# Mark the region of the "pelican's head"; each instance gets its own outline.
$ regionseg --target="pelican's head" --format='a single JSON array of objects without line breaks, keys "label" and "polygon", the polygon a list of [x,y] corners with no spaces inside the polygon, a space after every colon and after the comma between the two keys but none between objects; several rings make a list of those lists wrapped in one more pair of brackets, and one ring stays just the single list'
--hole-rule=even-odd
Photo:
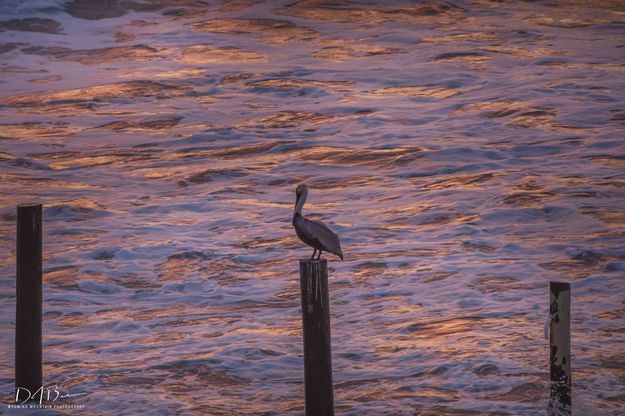
[{"label": "pelican's head", "polygon": [[308,192],[307,186],[305,184],[301,184],[299,185],[298,185],[295,192],[298,199],[301,195],[307,194]]},{"label": "pelican's head", "polygon": [[307,186],[304,184],[300,184],[296,189],[296,206],[295,208],[296,212],[301,212],[302,207],[307,197],[308,191]]}]

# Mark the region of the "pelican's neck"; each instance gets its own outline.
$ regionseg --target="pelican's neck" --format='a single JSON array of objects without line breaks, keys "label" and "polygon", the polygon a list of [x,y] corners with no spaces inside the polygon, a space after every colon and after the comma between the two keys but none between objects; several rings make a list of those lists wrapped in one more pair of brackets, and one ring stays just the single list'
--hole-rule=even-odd
[{"label": "pelican's neck", "polygon": [[294,217],[297,213],[298,214],[302,215],[302,209],[307,197],[307,191],[305,191],[297,198],[294,213]]}]

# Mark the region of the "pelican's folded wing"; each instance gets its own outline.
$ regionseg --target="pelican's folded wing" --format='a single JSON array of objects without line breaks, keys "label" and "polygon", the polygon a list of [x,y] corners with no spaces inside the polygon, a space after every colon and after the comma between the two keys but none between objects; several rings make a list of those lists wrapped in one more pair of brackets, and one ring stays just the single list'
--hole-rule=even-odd
[{"label": "pelican's folded wing", "polygon": [[343,256],[338,235],[329,229],[326,225],[319,221],[307,220],[304,225],[307,229],[308,233],[313,236],[323,248],[323,250],[337,255],[342,258]]}]

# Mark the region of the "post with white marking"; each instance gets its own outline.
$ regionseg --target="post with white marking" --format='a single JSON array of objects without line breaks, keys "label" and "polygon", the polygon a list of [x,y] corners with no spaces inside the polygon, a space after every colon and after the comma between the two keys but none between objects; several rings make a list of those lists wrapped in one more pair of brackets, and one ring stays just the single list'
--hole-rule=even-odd
[{"label": "post with white marking", "polygon": [[301,302],[302,306],[305,381],[305,402],[306,416],[334,416],[331,346],[330,319],[328,285],[327,261],[325,259],[317,260],[301,259],[300,265]]},{"label": "post with white marking", "polygon": [[571,369],[570,314],[571,288],[569,283],[551,281],[550,286],[550,321],[549,330],[550,352],[550,387],[549,416],[558,416],[571,415]]},{"label": "post with white marking", "polygon": [[42,236],[42,204],[24,204],[17,207],[16,275],[16,306],[15,337],[15,387],[29,390],[33,395],[42,385],[42,261],[43,257]]}]

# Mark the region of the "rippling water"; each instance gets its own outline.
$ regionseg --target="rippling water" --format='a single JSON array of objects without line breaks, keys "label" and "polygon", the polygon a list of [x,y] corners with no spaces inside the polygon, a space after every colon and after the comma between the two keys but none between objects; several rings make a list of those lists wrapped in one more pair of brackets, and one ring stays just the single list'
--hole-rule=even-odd
[{"label": "rippling water", "polygon": [[312,190],[304,213],[328,223],[341,235],[346,261],[329,260],[337,414],[351,415],[542,415],[547,407],[548,350],[543,335],[550,279],[573,282],[573,379],[575,412],[579,415],[625,415],[625,103],[625,7],[620,1],[574,2],[421,1],[401,3],[301,1],[257,2],[246,0],[206,4],[201,0],[99,1],[10,0],[0,4],[0,326],[0,393],[8,403],[13,383],[15,205],[24,202],[43,202],[45,223],[44,330],[45,381],[88,394],[74,401],[87,414],[297,415],[303,412],[303,371],[297,259],[311,254],[296,238],[290,224],[295,185],[306,182]]}]

